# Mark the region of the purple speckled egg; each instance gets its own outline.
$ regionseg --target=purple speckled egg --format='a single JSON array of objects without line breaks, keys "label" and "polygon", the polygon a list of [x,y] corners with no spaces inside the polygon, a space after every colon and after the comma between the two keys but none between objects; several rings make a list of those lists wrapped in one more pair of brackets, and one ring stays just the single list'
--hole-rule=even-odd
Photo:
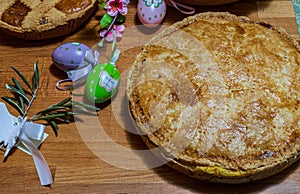
[{"label": "purple speckled egg", "polygon": [[83,62],[86,52],[91,52],[89,47],[84,44],[83,44],[76,42],[71,42],[61,45],[54,50],[52,54],[52,59],[55,65],[60,69],[64,71],[72,70],[78,68],[79,65]]},{"label": "purple speckled egg", "polygon": [[145,26],[150,27],[154,27],[160,24],[163,20],[165,16],[166,12],[166,4],[164,0],[140,0],[138,1],[137,10],[137,14],[139,19]]}]

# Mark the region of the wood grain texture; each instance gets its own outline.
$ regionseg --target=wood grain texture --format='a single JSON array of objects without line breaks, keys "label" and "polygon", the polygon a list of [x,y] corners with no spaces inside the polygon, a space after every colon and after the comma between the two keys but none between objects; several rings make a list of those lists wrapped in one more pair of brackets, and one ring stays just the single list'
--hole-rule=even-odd
[{"label": "wood grain texture", "polygon": [[259,18],[274,18],[278,17],[279,14],[280,16],[280,18],[293,17],[295,16],[293,9],[293,6],[292,1],[269,1],[271,2],[265,1],[257,1],[257,5],[258,15]]},{"label": "wood grain texture", "polygon": [[[183,175],[164,165],[153,169],[145,170],[130,170],[116,167],[105,162],[95,155],[88,147],[82,139],[75,123],[60,125],[57,138],[48,125],[45,131],[50,135],[40,149],[47,161],[54,178],[54,183],[49,187],[40,186],[39,180],[31,157],[16,149],[8,158],[6,162],[0,163],[0,193],[7,193],[220,193],[232,193],[238,192],[257,193],[261,192],[272,193],[292,193],[300,191],[300,173],[299,162],[289,168],[283,172],[264,180],[253,183],[240,185],[225,185],[200,182]],[[99,20],[104,13],[100,8],[83,26],[74,33],[64,37],[42,41],[26,41],[13,38],[0,33],[0,96],[11,95],[5,88],[4,83],[11,82],[11,77],[16,75],[10,68],[11,64],[20,70],[27,76],[31,76],[34,61],[39,60],[41,75],[41,86],[38,96],[30,113],[34,113],[41,109],[70,96],[69,92],[63,92],[55,89],[55,82],[66,77],[64,73],[59,71],[53,64],[51,57],[53,49],[63,43],[74,41],[83,43],[91,47],[98,41]],[[196,7],[197,12],[212,11],[226,11],[236,14],[264,20],[272,24],[286,28],[288,33],[297,36],[297,27],[290,1],[264,1],[242,0],[238,2],[226,5],[211,7]],[[142,150],[146,148],[139,136],[128,132],[124,128],[133,128],[126,111],[126,102],[121,99],[116,104],[124,111],[115,116],[114,107],[110,102],[102,106],[98,118],[93,118],[95,123],[100,123],[109,137],[118,144],[126,148]],[[120,58],[118,66],[122,74],[129,68],[140,48],[142,40],[138,29],[137,33],[125,34],[123,41],[130,41],[131,46],[129,50],[126,42],[121,41],[120,47],[125,49]],[[125,24],[127,28],[125,32],[139,23],[136,16],[136,0],[131,0]],[[167,26],[187,16],[180,13],[173,8],[168,7],[167,16],[163,24]],[[97,149],[108,149],[110,145],[103,142],[104,146]],[[121,160],[125,165],[131,162],[120,158],[114,160]],[[17,115],[17,113],[13,108],[9,107],[10,112]],[[86,130],[93,126],[86,125]],[[147,37],[152,37],[150,32]],[[124,91],[123,86],[119,90]],[[280,7],[284,7],[283,11]]]}]

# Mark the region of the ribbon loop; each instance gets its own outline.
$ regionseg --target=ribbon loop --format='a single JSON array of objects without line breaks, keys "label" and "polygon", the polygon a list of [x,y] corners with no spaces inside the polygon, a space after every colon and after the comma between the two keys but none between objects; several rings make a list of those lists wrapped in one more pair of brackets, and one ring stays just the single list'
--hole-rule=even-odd
[{"label": "ribbon loop", "polygon": [[86,76],[87,76],[87,75],[91,70],[93,66],[93,65],[90,64],[88,65],[87,66],[80,69],[72,70],[67,72],[68,78],[72,81],[74,82]]},{"label": "ribbon loop", "polygon": [[19,138],[26,146],[30,152],[34,161],[36,168],[40,181],[41,185],[49,185],[53,183],[53,181],[51,173],[47,163],[40,151],[37,148],[31,141],[27,136],[25,131],[24,133],[21,134]]},{"label": "ribbon loop", "polygon": [[44,137],[44,132],[45,126],[40,124],[36,124],[32,122],[26,122],[23,127],[22,129],[28,137],[35,140],[42,141]]},{"label": "ribbon loop", "polygon": [[56,88],[59,90],[60,90],[64,91],[72,88],[72,85],[71,84],[67,86],[59,86],[63,83],[69,82],[72,83],[72,80],[68,78],[68,79],[59,80],[56,84]]},{"label": "ribbon loop", "polygon": [[[178,10],[182,13],[187,14],[194,14],[195,12],[195,8],[194,8],[190,6],[185,5],[177,2],[173,0],[167,0],[167,3],[172,6]],[[186,11],[182,10],[184,9],[188,11]]]}]

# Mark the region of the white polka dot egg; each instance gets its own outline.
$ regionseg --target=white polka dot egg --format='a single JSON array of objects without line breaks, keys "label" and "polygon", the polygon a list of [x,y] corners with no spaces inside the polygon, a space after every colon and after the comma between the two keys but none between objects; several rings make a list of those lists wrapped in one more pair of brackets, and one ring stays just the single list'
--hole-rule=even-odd
[{"label": "white polka dot egg", "polygon": [[166,12],[166,4],[164,0],[140,0],[138,1],[137,10],[137,14],[139,19],[145,26],[150,27],[154,27],[160,24],[163,20],[165,16]]}]

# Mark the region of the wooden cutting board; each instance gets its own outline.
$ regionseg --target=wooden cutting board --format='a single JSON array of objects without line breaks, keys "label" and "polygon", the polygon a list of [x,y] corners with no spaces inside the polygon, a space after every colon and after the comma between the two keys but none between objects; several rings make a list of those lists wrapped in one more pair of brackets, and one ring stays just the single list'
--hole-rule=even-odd
[{"label": "wooden cutting board", "polygon": [[[98,141],[96,134],[87,133],[91,136],[80,137],[84,132],[92,129],[92,125],[100,123],[106,134],[111,140],[124,148],[142,150],[146,148],[139,136],[125,130],[124,128],[133,128],[126,110],[126,101],[120,96],[113,104],[107,103],[103,105],[98,117],[88,118],[82,122],[60,125],[57,138],[49,125],[45,131],[50,135],[40,149],[47,161],[54,178],[54,183],[49,187],[40,186],[39,181],[32,158],[19,150],[15,150],[6,161],[0,164],[0,193],[110,193],[190,193],[245,192],[256,193],[260,192],[275,193],[292,193],[300,191],[300,171],[299,162],[289,168],[283,172],[270,178],[253,183],[238,185],[223,185],[200,182],[183,175],[164,165],[153,169],[143,170],[124,169],[105,162],[103,158],[96,156],[95,150],[90,150],[91,144],[85,144],[84,138]],[[31,112],[34,113],[41,109],[70,96],[69,92],[63,92],[55,89],[55,83],[66,76],[53,65],[51,57],[52,51],[58,46],[66,42],[75,41],[83,43],[91,47],[98,41],[99,19],[105,13],[99,9],[82,28],[68,36],[50,40],[35,42],[20,40],[10,37],[4,34],[0,34],[0,96],[11,95],[5,88],[4,83],[11,82],[11,77],[16,75],[10,68],[11,64],[20,70],[27,76],[31,76],[33,63],[39,59],[41,74],[41,87]],[[279,0],[267,1],[241,0],[234,3],[225,5],[204,7],[200,6],[195,7],[197,12],[212,11],[227,11],[237,15],[243,15],[264,20],[274,25],[281,26],[289,33],[297,37],[297,27],[293,10],[292,1]],[[126,18],[126,31],[128,32],[132,29],[137,29],[134,33],[125,33],[119,47],[124,50],[117,65],[124,76],[141,47],[141,28],[135,28],[135,24],[140,24],[136,16],[136,1],[132,0],[129,7],[129,12]],[[186,15],[180,13],[172,7],[168,7],[167,15],[163,25],[169,25],[186,17]],[[132,164],[132,160],[126,156],[126,152],[118,154],[116,150],[107,155],[115,161],[119,161],[125,166]],[[101,150],[109,150],[113,147],[105,140],[101,141],[101,146],[95,148]],[[158,29],[148,31],[147,37],[151,37]],[[120,93],[124,92],[124,82],[121,83]],[[10,111],[17,116],[17,113],[13,108],[9,107]],[[150,158],[141,158],[147,163]]]}]

